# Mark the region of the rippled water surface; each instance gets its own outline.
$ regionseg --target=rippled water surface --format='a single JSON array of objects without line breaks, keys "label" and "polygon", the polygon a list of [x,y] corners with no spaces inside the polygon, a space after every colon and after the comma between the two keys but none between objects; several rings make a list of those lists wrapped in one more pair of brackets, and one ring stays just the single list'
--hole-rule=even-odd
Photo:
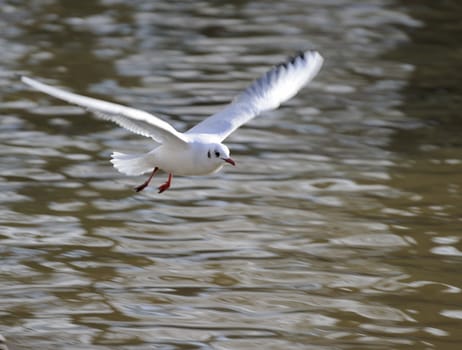
[{"label": "rippled water surface", "polygon": [[[0,331],[12,349],[457,349],[462,341],[462,295],[461,186],[462,156],[460,15],[462,7],[459,1],[418,1],[375,0],[364,2],[342,0],[236,1],[94,1],[3,1],[0,12],[0,111]],[[138,195],[131,189],[146,177],[127,177],[115,171],[108,160],[111,151],[142,152],[151,149],[152,142],[32,90],[18,82],[17,74],[26,74],[67,89],[151,111],[183,131],[217,110],[256,77],[298,49],[317,48],[326,58],[325,66],[313,83],[278,111],[268,113],[237,131],[227,142],[238,165],[211,177],[174,178],[173,188],[159,196],[154,186],[165,180],[165,173],[154,178],[154,185]]]}]

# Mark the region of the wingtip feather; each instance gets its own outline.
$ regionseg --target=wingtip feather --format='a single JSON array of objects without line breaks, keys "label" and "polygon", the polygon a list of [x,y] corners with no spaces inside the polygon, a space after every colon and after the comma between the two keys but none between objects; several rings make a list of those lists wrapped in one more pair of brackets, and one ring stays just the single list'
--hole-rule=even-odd
[{"label": "wingtip feather", "polygon": [[32,79],[27,77],[28,76],[19,75],[18,77],[21,81],[22,82],[26,84],[27,85],[31,85],[32,80],[33,81]]}]

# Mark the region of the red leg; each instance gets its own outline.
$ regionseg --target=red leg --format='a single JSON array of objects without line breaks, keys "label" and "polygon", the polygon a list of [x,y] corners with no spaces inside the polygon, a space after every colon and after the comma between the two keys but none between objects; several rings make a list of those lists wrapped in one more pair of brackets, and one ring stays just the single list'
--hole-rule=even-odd
[{"label": "red leg", "polygon": [[161,193],[165,191],[170,188],[171,182],[173,176],[170,172],[168,176],[167,182],[158,187],[159,191],[158,193]]},{"label": "red leg", "polygon": [[142,184],[136,187],[135,186],[135,191],[138,192],[142,191],[142,190],[148,186],[153,177],[159,169],[158,167],[155,167],[152,172],[148,179]]}]

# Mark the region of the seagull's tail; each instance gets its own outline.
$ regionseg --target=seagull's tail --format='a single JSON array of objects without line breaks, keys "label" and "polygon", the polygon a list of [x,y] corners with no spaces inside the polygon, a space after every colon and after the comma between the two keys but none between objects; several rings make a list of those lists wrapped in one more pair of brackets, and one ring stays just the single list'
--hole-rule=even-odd
[{"label": "seagull's tail", "polygon": [[152,156],[148,153],[140,155],[126,154],[117,152],[113,152],[111,156],[111,162],[118,171],[127,175],[140,175],[149,171],[152,171],[153,167]]}]

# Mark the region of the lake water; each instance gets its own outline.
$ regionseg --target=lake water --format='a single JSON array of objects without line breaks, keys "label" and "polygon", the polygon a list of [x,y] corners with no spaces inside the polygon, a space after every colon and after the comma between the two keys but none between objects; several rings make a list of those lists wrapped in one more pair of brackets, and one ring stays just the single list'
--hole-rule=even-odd
[{"label": "lake water", "polygon": [[[0,331],[12,349],[236,349],[459,349],[462,342],[462,214],[462,97],[461,2],[374,0],[363,2],[342,0],[234,1],[94,1],[4,1],[0,11],[0,111]],[[184,131],[221,107],[252,80],[296,51],[317,48],[327,60],[315,81],[282,108],[252,121],[226,140],[237,165],[210,177],[174,177],[173,189],[158,195],[155,187],[166,179],[165,173],[154,177],[153,185],[139,195],[132,190],[146,179],[118,174],[108,161],[111,151],[144,152],[153,147],[151,139],[139,137],[76,108],[29,89],[18,81],[17,74],[26,74],[69,90],[148,110]]]}]

